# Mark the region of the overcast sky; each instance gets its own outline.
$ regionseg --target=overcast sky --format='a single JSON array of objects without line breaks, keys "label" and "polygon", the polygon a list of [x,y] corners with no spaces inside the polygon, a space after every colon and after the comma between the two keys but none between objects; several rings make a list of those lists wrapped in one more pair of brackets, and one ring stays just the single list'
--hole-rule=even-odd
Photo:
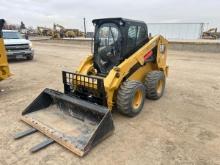
[{"label": "overcast sky", "polygon": [[78,28],[83,29],[83,17],[86,18],[87,29],[92,30],[94,29],[90,21],[95,18],[112,17],[121,17],[142,20],[146,22],[200,22],[209,23],[209,26],[216,26],[220,29],[220,0],[107,0],[109,1],[101,0],[28,0],[1,0],[0,7],[0,16],[11,23],[18,24],[22,21],[28,26],[43,26],[52,27],[53,23],[57,23],[62,25],[67,28]]}]

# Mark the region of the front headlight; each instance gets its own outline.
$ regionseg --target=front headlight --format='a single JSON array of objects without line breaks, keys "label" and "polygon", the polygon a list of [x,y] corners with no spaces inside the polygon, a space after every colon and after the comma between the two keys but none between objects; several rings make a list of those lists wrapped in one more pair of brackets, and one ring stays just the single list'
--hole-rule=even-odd
[{"label": "front headlight", "polygon": [[30,41],[29,46],[32,50],[32,42],[31,43]]}]

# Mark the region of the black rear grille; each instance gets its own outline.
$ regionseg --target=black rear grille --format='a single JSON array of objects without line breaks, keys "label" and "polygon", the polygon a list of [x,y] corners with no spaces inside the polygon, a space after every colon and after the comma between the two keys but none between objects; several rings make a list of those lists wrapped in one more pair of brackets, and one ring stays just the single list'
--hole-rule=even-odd
[{"label": "black rear grille", "polygon": [[6,50],[13,50],[11,51],[16,50],[26,50],[30,48],[28,44],[16,44],[14,45],[8,45],[4,46],[6,47]]},{"label": "black rear grille", "polygon": [[89,101],[95,102],[101,105],[106,105],[106,95],[104,86],[104,82],[102,78],[92,76],[82,75],[80,74],[63,71],[62,74],[63,75],[64,91],[67,94],[72,94],[76,96],[78,96]]}]

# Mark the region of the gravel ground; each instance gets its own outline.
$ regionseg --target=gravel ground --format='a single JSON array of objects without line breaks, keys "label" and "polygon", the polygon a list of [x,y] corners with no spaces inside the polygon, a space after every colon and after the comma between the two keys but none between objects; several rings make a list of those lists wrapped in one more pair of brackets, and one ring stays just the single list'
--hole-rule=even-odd
[{"label": "gravel ground", "polygon": [[80,158],[58,144],[54,144],[34,154],[29,153],[29,149],[43,140],[46,137],[40,133],[36,133],[28,137],[15,141],[12,135],[29,127],[19,120],[20,114],[29,103],[46,87],[56,89],[62,91],[63,87],[61,77],[61,71],[64,70],[72,71],[78,66],[81,59],[90,52],[90,48],[82,46],[54,43],[45,43],[35,42],[34,45],[36,53],[36,58],[32,61],[14,61],[10,62],[10,67],[14,75],[10,78],[4,81],[0,82],[0,106],[0,164],[5,165],[10,164],[32,164],[40,165],[45,164],[75,165],[78,164],[114,164],[121,165],[126,164],[130,165],[137,164],[141,165],[146,164],[153,165],[157,164],[166,165],[178,164],[191,165],[220,165],[220,54],[215,54],[169,51],[168,63],[170,67],[170,73],[167,82],[165,94],[160,100],[156,101],[146,100],[143,111],[136,118],[128,118],[116,113],[113,114],[114,123],[116,128],[113,135],[94,148],[86,157]]}]

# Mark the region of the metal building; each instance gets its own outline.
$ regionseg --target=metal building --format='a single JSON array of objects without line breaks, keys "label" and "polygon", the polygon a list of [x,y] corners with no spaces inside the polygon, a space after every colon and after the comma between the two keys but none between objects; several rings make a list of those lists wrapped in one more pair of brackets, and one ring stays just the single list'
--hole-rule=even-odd
[{"label": "metal building", "polygon": [[148,31],[152,34],[152,36],[159,34],[163,35],[165,37],[169,40],[176,40],[199,39],[201,38],[204,27],[205,24],[203,23],[147,23],[148,27]]}]

